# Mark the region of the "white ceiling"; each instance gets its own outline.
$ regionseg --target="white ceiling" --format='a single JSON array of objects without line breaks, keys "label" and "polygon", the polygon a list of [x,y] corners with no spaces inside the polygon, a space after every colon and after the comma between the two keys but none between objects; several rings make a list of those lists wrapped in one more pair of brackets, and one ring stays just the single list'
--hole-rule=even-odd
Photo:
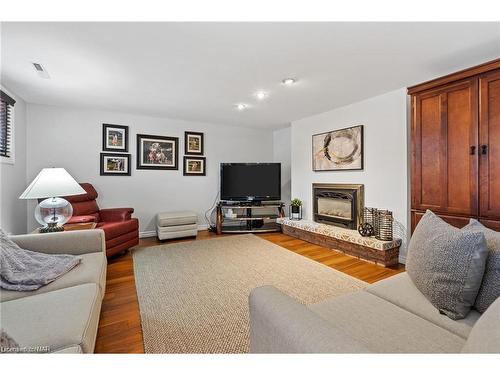
[{"label": "white ceiling", "polygon": [[[33,103],[97,108],[240,126],[276,128],[305,117],[500,57],[500,23],[113,23],[1,23],[1,79],[3,84],[27,101]],[[39,78],[30,62],[42,63],[48,72],[51,79]],[[259,102],[252,95],[259,88],[270,92],[267,100]],[[279,82],[289,76],[298,78],[297,84],[287,88]],[[235,103],[246,102],[250,107],[244,111],[235,111]]]}]

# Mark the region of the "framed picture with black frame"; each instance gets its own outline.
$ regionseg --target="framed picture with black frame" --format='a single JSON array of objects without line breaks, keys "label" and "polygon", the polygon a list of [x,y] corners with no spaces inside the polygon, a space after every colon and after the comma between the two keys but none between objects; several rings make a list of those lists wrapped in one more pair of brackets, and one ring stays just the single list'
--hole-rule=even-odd
[{"label": "framed picture with black frame", "polygon": [[122,153],[100,153],[100,176],[131,176],[131,155]]},{"label": "framed picture with black frame", "polygon": [[118,152],[128,152],[128,126],[109,124],[103,124],[102,133],[102,145],[103,151]]},{"label": "framed picture with black frame", "polygon": [[184,156],[183,175],[186,176],[206,176],[206,158],[202,157]]},{"label": "framed picture with black frame", "polygon": [[203,155],[204,151],[204,133],[187,131],[185,133],[185,149],[184,153],[187,155]]},{"label": "framed picture with black frame", "polygon": [[179,156],[178,148],[179,138],[173,137],[153,135],[137,134],[137,145],[136,168],[139,169],[166,170],[178,170],[178,154]]}]

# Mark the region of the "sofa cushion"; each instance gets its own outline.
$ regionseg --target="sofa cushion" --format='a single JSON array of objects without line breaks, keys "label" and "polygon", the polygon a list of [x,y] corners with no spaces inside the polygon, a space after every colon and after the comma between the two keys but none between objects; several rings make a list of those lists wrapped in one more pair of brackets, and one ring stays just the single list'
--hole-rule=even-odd
[{"label": "sofa cushion", "polygon": [[73,202],[71,203],[73,208],[73,215],[76,216],[94,216],[98,221],[99,219],[99,208],[96,201],[94,200],[90,200],[92,201],[78,202]]},{"label": "sofa cushion", "polygon": [[472,327],[481,316],[474,308],[464,319],[456,320],[451,319],[439,312],[415,286],[406,272],[378,282],[369,286],[366,291],[390,302],[443,328],[465,339],[468,337]]},{"label": "sofa cushion", "polygon": [[462,229],[482,232],[486,239],[488,250],[488,255],[483,280],[474,305],[477,310],[484,313],[488,307],[500,296],[500,232],[495,231],[485,227],[481,223],[474,219],[471,219],[469,224]]},{"label": "sofa cushion", "polygon": [[479,290],[484,272],[487,255],[486,241],[483,233],[461,230],[450,225],[428,210],[417,225],[409,243],[406,269],[410,277],[416,286],[440,312],[455,320],[465,318],[473,305]]},{"label": "sofa cushion", "polygon": [[343,295],[325,300],[319,303],[307,306],[335,327],[366,347],[373,353],[456,353],[460,351],[465,343],[464,339],[426,320],[368,292],[363,291]]},{"label": "sofa cushion", "polygon": [[157,225],[161,227],[170,226],[192,224],[196,224],[198,220],[196,212],[186,211],[178,211],[176,212],[165,212],[157,214]]},{"label": "sofa cushion", "polygon": [[46,347],[51,352],[77,345],[81,346],[83,353],[93,353],[98,324],[101,305],[101,299],[99,289],[96,284],[84,284],[72,287],[1,303],[2,318],[1,322],[2,328],[15,338],[20,347]]},{"label": "sofa cushion", "polygon": [[474,326],[462,350],[463,353],[500,353],[500,298],[497,298],[483,314]]},{"label": "sofa cushion", "polygon": [[97,224],[97,228],[104,230],[105,234],[106,242],[111,239],[115,238],[125,234],[131,232],[138,230],[138,220],[135,218],[129,220],[120,222],[101,222]]},{"label": "sofa cushion", "polygon": [[323,319],[304,305],[272,286],[268,285],[255,288],[250,294],[249,299],[250,325],[250,353],[367,353],[370,351],[354,339],[329,324]]},{"label": "sofa cushion", "polygon": [[34,291],[26,292],[20,292],[1,289],[0,292],[0,301],[3,302],[48,292],[61,289],[86,283],[96,283],[99,287],[101,297],[104,296],[106,277],[106,270],[107,262],[105,254],[102,252],[79,255],[82,259],[80,264],[64,275],[52,282]]}]

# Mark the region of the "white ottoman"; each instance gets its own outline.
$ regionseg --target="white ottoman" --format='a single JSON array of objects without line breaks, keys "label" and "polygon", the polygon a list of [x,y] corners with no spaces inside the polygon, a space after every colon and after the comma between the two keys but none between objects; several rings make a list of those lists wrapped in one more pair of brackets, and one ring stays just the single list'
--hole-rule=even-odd
[{"label": "white ottoman", "polygon": [[177,212],[165,212],[157,214],[157,235],[159,240],[171,239],[176,238],[195,236],[197,235],[197,214],[190,211],[179,211]]}]

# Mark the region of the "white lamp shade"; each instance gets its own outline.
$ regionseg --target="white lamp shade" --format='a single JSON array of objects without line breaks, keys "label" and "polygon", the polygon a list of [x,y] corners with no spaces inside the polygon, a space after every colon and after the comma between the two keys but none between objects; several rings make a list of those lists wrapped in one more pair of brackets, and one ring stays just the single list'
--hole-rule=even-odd
[{"label": "white lamp shade", "polygon": [[40,172],[18,199],[34,199],[67,196],[85,194],[86,192],[64,168],[43,168]]}]

